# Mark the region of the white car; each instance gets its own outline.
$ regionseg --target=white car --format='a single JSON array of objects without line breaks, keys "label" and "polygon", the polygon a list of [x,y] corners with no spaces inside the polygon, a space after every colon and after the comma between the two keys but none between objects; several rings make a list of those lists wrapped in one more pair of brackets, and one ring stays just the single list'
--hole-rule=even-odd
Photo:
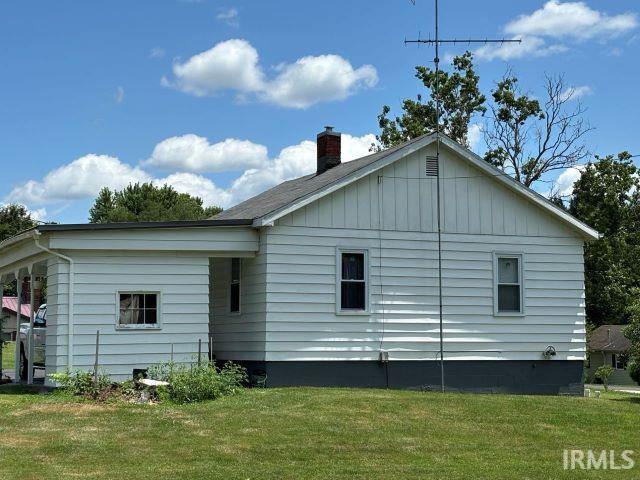
[{"label": "white car", "polygon": [[[34,318],[33,339],[33,362],[34,366],[45,367],[45,350],[46,328],[46,316],[47,306],[44,304],[39,307]],[[20,378],[24,380],[27,379],[28,369],[27,350],[28,352],[28,335],[30,331],[30,322],[20,324],[19,340],[20,342]]]}]

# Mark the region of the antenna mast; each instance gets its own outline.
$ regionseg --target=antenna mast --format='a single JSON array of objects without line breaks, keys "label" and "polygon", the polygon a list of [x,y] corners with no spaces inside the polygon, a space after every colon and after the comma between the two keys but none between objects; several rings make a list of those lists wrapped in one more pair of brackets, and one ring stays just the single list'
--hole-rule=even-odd
[{"label": "antenna mast", "polygon": [[[438,279],[439,301],[439,348],[441,384],[441,391],[445,393],[444,352],[443,311],[442,260],[442,245],[441,190],[440,175],[443,170],[440,163],[440,115],[439,78],[440,69],[439,68],[439,48],[441,44],[453,44],[464,43],[469,45],[479,43],[483,44],[496,43],[500,44],[509,43],[521,43],[521,39],[479,39],[475,38],[461,39],[439,39],[439,19],[438,0],[434,0],[435,12],[435,38],[421,39],[419,34],[417,39],[405,39],[404,44],[426,44],[435,46],[435,55],[434,59],[435,69],[435,83],[434,88],[436,108],[436,125],[435,129],[436,139],[436,163],[438,171],[436,178],[437,190],[437,233],[438,255]],[[415,0],[410,0],[413,5],[415,5]]]}]

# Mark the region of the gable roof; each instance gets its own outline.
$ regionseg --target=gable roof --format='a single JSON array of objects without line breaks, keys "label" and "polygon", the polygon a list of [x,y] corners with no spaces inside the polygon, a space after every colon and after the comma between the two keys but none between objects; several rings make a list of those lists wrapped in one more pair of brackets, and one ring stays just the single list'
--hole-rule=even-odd
[{"label": "gable roof", "polygon": [[[418,137],[386,150],[338,165],[320,174],[315,173],[282,183],[215,216],[212,220],[251,220],[256,227],[272,224],[275,220],[304,206],[311,202],[360,179],[436,141],[436,134],[429,134]],[[479,156],[442,134],[440,138],[441,145],[445,145],[474,166],[515,192],[536,204],[556,218],[564,223],[587,239],[599,239],[599,233],[554,204],[538,193],[516,181],[512,177],[486,162]]]},{"label": "gable roof", "polygon": [[627,325],[602,325],[592,332],[588,345],[591,350],[595,351],[626,352],[631,348],[631,341],[624,336],[624,329]]}]

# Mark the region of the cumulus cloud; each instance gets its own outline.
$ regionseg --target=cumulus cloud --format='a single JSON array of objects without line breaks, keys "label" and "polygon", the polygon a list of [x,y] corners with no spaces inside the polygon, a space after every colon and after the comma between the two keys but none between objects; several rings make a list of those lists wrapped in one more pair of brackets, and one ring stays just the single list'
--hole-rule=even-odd
[{"label": "cumulus cloud", "polygon": [[585,166],[583,165],[576,165],[576,166],[568,168],[561,173],[554,182],[552,190],[556,192],[563,197],[572,195],[575,182],[580,178]]},{"label": "cumulus cloud", "polygon": [[162,83],[167,86],[173,86],[187,93],[199,96],[210,95],[222,90],[231,89],[243,92],[249,92],[262,91],[264,84],[263,72],[258,65],[258,52],[248,41],[240,39],[233,39],[219,43],[212,48],[193,56],[183,63],[177,62],[173,65],[174,82],[164,77]]},{"label": "cumulus cloud", "polygon": [[230,138],[211,145],[206,138],[192,134],[187,135],[171,137],[162,141],[155,146],[150,158],[144,161],[143,165],[153,166],[164,169],[174,169],[195,172],[207,172],[212,173],[226,171],[235,171],[253,168],[260,168],[268,159],[266,147],[249,141]]},{"label": "cumulus cloud", "polygon": [[327,101],[342,100],[353,94],[356,89],[374,87],[378,80],[376,69],[370,65],[365,65],[356,69],[345,59],[337,55],[305,56],[292,64],[282,65],[278,68],[279,73],[275,79],[267,85],[263,94],[267,100],[281,106],[297,108],[306,108],[318,102]]},{"label": "cumulus cloud", "polygon": [[239,27],[238,14],[238,10],[235,8],[227,8],[225,9],[221,9],[217,15],[216,14],[216,19],[230,26],[235,27]]},{"label": "cumulus cloud", "polygon": [[636,28],[639,24],[635,13],[625,13],[611,16],[603,12],[592,9],[583,2],[562,2],[555,0],[550,0],[539,9],[528,15],[522,15],[507,24],[504,29],[507,34],[520,35],[530,35],[554,37],[559,38],[564,37],[582,39],[605,36],[616,36]]},{"label": "cumulus cloud", "polygon": [[319,102],[341,100],[347,98],[358,90],[373,87],[378,81],[376,69],[369,64],[354,68],[348,60],[336,55],[305,56],[290,64],[284,63],[276,66],[274,78],[268,79],[259,64],[259,56],[257,51],[247,40],[233,39],[219,43],[212,48],[194,56],[182,63],[178,62],[173,65],[173,79],[163,78],[162,83],[166,86],[172,86],[186,93],[198,96],[212,95],[224,90],[233,90],[243,99],[250,93],[260,100],[281,106],[295,108],[307,108]]},{"label": "cumulus cloud", "polygon": [[[131,183],[142,182],[151,182],[157,185],[171,184],[177,191],[191,194],[202,198],[205,206],[218,205],[227,208],[286,180],[316,172],[316,143],[308,140],[283,148],[275,158],[269,159],[266,147],[252,142],[230,139],[211,145],[205,138],[194,135],[185,135],[181,137],[172,137],[158,144],[151,158],[141,164],[177,169],[175,173],[159,178],[152,175],[139,166],[132,166],[122,162],[117,158],[105,155],[89,154],[51,171],[42,181],[30,180],[14,188],[5,200],[23,203],[29,206],[51,204],[59,202],[94,198],[103,187],[122,189]],[[342,134],[342,160],[346,162],[369,154],[369,148],[376,140],[373,134],[358,136]],[[228,170],[238,170],[238,165],[230,163],[234,149],[244,156],[243,171],[227,188],[222,188],[209,178],[194,172],[224,171],[223,164],[229,165]],[[45,216],[46,210],[34,210]],[[255,155],[254,159],[249,158],[251,150]]]},{"label": "cumulus cloud", "polygon": [[41,181],[35,180],[30,180],[14,188],[8,196],[9,200],[34,205],[38,205],[65,200],[72,200],[96,196],[101,188],[107,186],[113,188],[120,189],[131,183],[149,181],[151,177],[139,167],[133,167],[121,162],[117,158],[105,155],[88,154],[50,172]]},{"label": "cumulus cloud", "polygon": [[630,32],[638,27],[638,20],[635,13],[627,13],[612,15],[590,8],[585,2],[563,2],[556,0],[550,0],[537,10],[529,14],[524,14],[509,22],[504,26],[504,33],[514,39],[521,39],[521,44],[488,44],[475,51],[479,59],[488,61],[498,59],[506,61],[521,58],[543,57],[569,50],[567,42],[574,43],[596,38],[602,41]]},{"label": "cumulus cloud", "polygon": [[474,123],[469,126],[468,132],[468,136],[469,148],[475,152],[479,145],[482,138],[483,132],[483,128],[481,124]]}]

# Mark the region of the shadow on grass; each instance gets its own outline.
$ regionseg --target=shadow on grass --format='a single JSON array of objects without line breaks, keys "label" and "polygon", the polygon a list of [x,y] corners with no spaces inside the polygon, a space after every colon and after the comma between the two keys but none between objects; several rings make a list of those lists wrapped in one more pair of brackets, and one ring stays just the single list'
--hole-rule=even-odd
[{"label": "shadow on grass", "polygon": [[52,393],[53,389],[52,387],[45,386],[41,384],[39,385],[28,385],[16,383],[0,385],[0,394],[3,395],[7,394],[10,395],[33,395],[48,394]]},{"label": "shadow on grass", "polygon": [[640,405],[640,396],[630,396],[628,397],[619,397],[609,398],[608,400],[614,401],[617,402],[625,402],[629,403],[638,404]]}]

